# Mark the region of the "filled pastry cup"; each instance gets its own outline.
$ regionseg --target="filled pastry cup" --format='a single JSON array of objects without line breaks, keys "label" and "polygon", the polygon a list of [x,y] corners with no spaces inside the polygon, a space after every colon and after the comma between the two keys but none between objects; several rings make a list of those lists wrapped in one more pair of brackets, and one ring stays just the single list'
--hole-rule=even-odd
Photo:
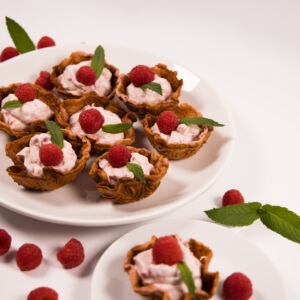
[{"label": "filled pastry cup", "polygon": [[[206,142],[210,136],[213,130],[213,126],[198,125],[201,129],[200,133],[196,140],[189,143],[170,143],[165,139],[161,137],[159,133],[155,133],[151,131],[151,127],[156,123],[158,117],[148,114],[141,121],[146,135],[152,146],[161,154],[170,159],[176,160],[183,159],[190,157],[197,153],[200,149]],[[186,103],[182,103],[169,109],[175,113],[179,119],[186,117],[202,117],[202,114],[193,107]]]},{"label": "filled pastry cup", "polygon": [[[195,291],[195,298],[189,293],[183,296],[182,300],[192,300],[190,299],[204,300],[209,299],[216,293],[218,285],[219,279],[219,272],[209,272],[208,270],[210,262],[213,256],[213,253],[211,249],[200,242],[196,240],[191,238],[188,242],[189,248],[193,254],[201,263],[201,272],[202,288]],[[124,271],[127,272],[130,283],[134,292],[149,299],[157,300],[161,299],[164,300],[168,300],[170,299],[168,291],[159,288],[153,284],[151,285],[143,285],[135,266],[134,257],[141,252],[152,249],[154,245],[157,238],[156,236],[152,236],[151,240],[146,242],[143,244],[135,246],[129,250],[124,260]]]},{"label": "filled pastry cup", "polygon": [[149,162],[154,166],[155,172],[145,176],[146,183],[142,182],[135,177],[134,178],[124,177],[119,178],[113,186],[109,182],[107,173],[99,167],[100,160],[107,159],[108,152],[106,152],[95,160],[92,165],[89,174],[96,183],[96,186],[103,198],[116,204],[121,204],[135,202],[147,197],[154,193],[159,186],[163,177],[164,177],[167,172],[169,165],[168,159],[167,159],[162,156],[143,148],[135,148],[129,146],[128,148],[131,153],[136,152],[147,157]]},{"label": "filled pastry cup", "polygon": [[127,90],[127,86],[131,83],[130,79],[129,74],[120,74],[118,81],[116,92],[116,95],[125,103],[129,110],[135,111],[138,115],[143,116],[148,113],[154,115],[159,115],[160,112],[167,110],[179,103],[179,98],[183,84],[183,80],[177,78],[177,72],[168,69],[166,65],[160,63],[150,68],[154,73],[160,77],[167,79],[171,86],[172,92],[168,99],[155,104],[151,104],[145,103],[134,104],[128,95]]},{"label": "filled pastry cup", "polygon": [[[4,122],[4,118],[0,110],[0,130],[1,130],[10,135],[19,138],[23,136],[37,132],[45,132],[48,130],[45,123],[45,120],[35,120],[29,124],[27,128],[21,131],[17,131],[13,129],[10,125]],[[27,83],[35,88],[37,94],[36,98],[44,103],[52,110],[54,114],[51,120],[56,120],[57,115],[59,111],[59,107],[61,102],[57,96],[53,93],[44,89],[36,84]],[[2,100],[10,94],[14,94],[16,90],[22,83],[14,83],[6,87],[0,87],[0,105],[2,104]],[[12,109],[14,108],[9,108]]]},{"label": "filled pastry cup", "polygon": [[17,184],[28,189],[51,191],[59,188],[73,181],[85,167],[90,155],[91,145],[89,140],[84,137],[79,137],[70,139],[69,132],[68,130],[61,130],[66,141],[70,142],[77,156],[77,160],[74,168],[68,171],[64,172],[57,170],[52,167],[44,167],[42,176],[36,176],[28,172],[24,164],[24,158],[18,154],[23,148],[28,147],[30,140],[35,134],[25,136],[19,139],[13,141],[6,144],[6,156],[10,158],[13,161],[14,165],[7,168],[8,173]]}]

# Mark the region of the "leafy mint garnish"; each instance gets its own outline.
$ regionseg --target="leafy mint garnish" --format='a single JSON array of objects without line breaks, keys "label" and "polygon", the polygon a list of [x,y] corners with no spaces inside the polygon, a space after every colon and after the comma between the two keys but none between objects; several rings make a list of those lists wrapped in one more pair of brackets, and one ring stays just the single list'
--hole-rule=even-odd
[{"label": "leafy mint garnish", "polygon": [[143,90],[147,89],[147,88],[161,95],[162,95],[162,89],[160,84],[155,82],[150,82],[150,83],[142,85],[140,88]]},{"label": "leafy mint garnish", "polygon": [[185,262],[183,261],[177,264],[179,271],[180,269],[181,276],[183,280],[188,288],[189,292],[194,296],[195,296],[195,286],[194,281],[191,270],[189,268]]},{"label": "leafy mint garnish", "polygon": [[184,118],[179,120],[179,124],[184,124],[188,125],[195,124],[199,125],[216,126],[220,127],[224,126],[224,125],[217,122],[211,119],[200,117],[186,117]]},{"label": "leafy mint garnish", "polygon": [[94,70],[96,74],[97,78],[96,76],[97,80],[100,76],[103,70],[105,62],[104,58],[105,56],[104,50],[100,44],[96,49],[93,55],[92,61],[91,62],[91,66]]},{"label": "leafy mint garnish", "polygon": [[126,166],[141,182],[146,183],[146,180],[145,179],[143,170],[141,166],[135,163],[127,163]]},{"label": "leafy mint garnish", "polygon": [[17,100],[13,100],[6,102],[2,107],[2,109],[13,108],[18,108],[22,106],[24,104],[21,101]]},{"label": "leafy mint garnish", "polygon": [[49,130],[51,137],[51,139],[52,143],[57,145],[62,149],[64,146],[63,135],[61,131],[59,126],[53,121],[45,121],[48,130]]},{"label": "leafy mint garnish", "polygon": [[116,123],[118,124],[113,124],[105,125],[102,127],[102,131],[107,132],[105,133],[110,133],[114,134],[124,132],[132,127],[133,124],[131,123]]},{"label": "leafy mint garnish", "polygon": [[17,23],[13,20],[8,17],[6,17],[6,22],[7,28],[12,39],[17,49],[20,53],[25,53],[36,49],[34,44],[24,29]]}]

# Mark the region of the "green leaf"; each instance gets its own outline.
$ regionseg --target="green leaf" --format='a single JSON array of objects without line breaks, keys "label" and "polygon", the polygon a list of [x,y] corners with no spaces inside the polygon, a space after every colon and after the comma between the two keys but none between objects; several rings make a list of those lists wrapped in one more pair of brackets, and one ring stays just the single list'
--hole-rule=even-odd
[{"label": "green leaf", "polygon": [[300,217],[296,214],[294,212],[290,211],[286,208],[278,206],[272,206],[267,204],[263,206],[261,210],[262,212],[261,216],[261,220],[266,227],[288,239],[295,242],[300,243]]},{"label": "green leaf", "polygon": [[150,82],[150,83],[142,85],[140,88],[143,90],[147,89],[147,88],[161,95],[162,95],[162,89],[160,84],[155,82]]},{"label": "green leaf", "polygon": [[187,286],[190,293],[194,296],[195,296],[195,285],[192,273],[191,271],[185,262],[181,262],[177,264],[179,271],[180,269],[181,276],[183,280]]},{"label": "green leaf", "polygon": [[179,124],[184,124],[188,125],[195,124],[199,125],[216,126],[220,127],[224,126],[224,125],[217,122],[211,119],[200,117],[186,117],[184,118],[179,120]]},{"label": "green leaf", "polygon": [[145,179],[143,170],[141,166],[135,163],[127,163],[126,166],[141,182],[146,183],[146,180]]},{"label": "green leaf", "polygon": [[256,220],[260,218],[259,210],[263,204],[256,202],[249,202],[249,203],[229,205],[220,208],[216,208],[211,210],[205,211],[208,217],[216,222],[224,225],[233,226],[244,226],[252,224]]},{"label": "green leaf", "polygon": [[124,132],[132,127],[133,124],[131,123],[119,123],[117,124],[112,124],[106,125],[102,127],[102,131],[107,132],[105,133],[110,133],[114,134]]},{"label": "green leaf", "polygon": [[13,20],[8,17],[6,17],[6,22],[7,28],[12,39],[17,49],[20,53],[25,53],[36,49],[34,44],[24,29],[17,23]]},{"label": "green leaf", "polygon": [[100,44],[96,49],[93,56],[91,63],[91,67],[93,68],[96,73],[97,79],[99,78],[103,70],[105,63],[105,58],[104,60],[105,55],[104,50]]},{"label": "green leaf", "polygon": [[61,131],[59,126],[53,121],[45,121],[48,130],[49,130],[51,137],[51,139],[52,143],[57,145],[62,149],[64,146],[64,140],[63,135]]},{"label": "green leaf", "polygon": [[6,102],[2,107],[1,109],[13,108],[17,108],[22,106],[24,104],[21,101],[17,100],[13,100]]}]

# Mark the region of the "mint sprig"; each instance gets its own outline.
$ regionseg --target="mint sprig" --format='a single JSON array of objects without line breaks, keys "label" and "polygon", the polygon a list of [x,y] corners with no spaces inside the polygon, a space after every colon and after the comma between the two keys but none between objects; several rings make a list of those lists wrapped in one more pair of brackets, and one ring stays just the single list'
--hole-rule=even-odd
[{"label": "mint sprig", "polygon": [[97,80],[100,76],[103,70],[105,63],[105,55],[103,47],[100,44],[96,49],[93,55],[91,63],[91,66],[94,70],[96,74],[96,75]]},{"label": "mint sprig", "polygon": [[112,124],[104,125],[101,130],[107,133],[111,133],[113,134],[120,133],[124,132],[132,127],[133,124],[131,123],[119,123],[115,124]]},{"label": "mint sprig", "polygon": [[51,139],[52,143],[57,145],[62,149],[64,146],[64,140],[63,135],[61,131],[59,126],[53,121],[45,121],[48,130],[49,130],[51,137]]},{"label": "mint sprig", "polygon": [[126,166],[129,170],[130,171],[134,174],[137,179],[144,183],[146,183],[146,180],[145,179],[143,170],[141,166],[135,163],[127,163]]},{"label": "mint sprig", "polygon": [[17,100],[10,100],[12,101],[8,101],[0,108],[3,109],[14,108],[18,108],[22,106],[24,104],[21,101]]},{"label": "mint sprig", "polygon": [[162,95],[162,89],[160,84],[155,82],[152,82],[145,84],[139,87],[143,90],[149,89],[161,95]]},{"label": "mint sprig", "polygon": [[178,121],[180,125],[181,124],[185,124],[188,125],[195,124],[199,125],[214,126],[220,127],[224,126],[224,125],[217,122],[211,119],[200,117],[187,117],[183,118]]},{"label": "mint sprig", "polygon": [[177,264],[179,271],[180,269],[181,276],[183,280],[188,288],[189,292],[194,296],[195,296],[195,285],[192,273],[188,266],[187,265],[184,261],[181,262]]}]

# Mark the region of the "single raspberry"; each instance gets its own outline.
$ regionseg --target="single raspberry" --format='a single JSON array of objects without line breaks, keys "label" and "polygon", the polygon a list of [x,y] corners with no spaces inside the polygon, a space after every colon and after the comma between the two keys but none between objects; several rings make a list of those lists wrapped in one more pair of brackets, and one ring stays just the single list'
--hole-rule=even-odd
[{"label": "single raspberry", "polygon": [[230,189],[232,190],[228,190],[224,195],[222,199],[222,205],[225,206],[229,205],[240,204],[244,203],[244,199],[242,195],[239,190],[234,189]]},{"label": "single raspberry", "polygon": [[111,166],[115,168],[120,168],[125,166],[129,161],[131,157],[131,154],[128,148],[125,146],[121,144],[116,144],[112,146],[111,146],[108,152],[107,159]]},{"label": "single raspberry", "polygon": [[129,75],[131,83],[136,87],[139,87],[143,85],[151,82],[154,80],[155,74],[148,66],[142,65],[137,65],[130,71]]},{"label": "single raspberry", "polygon": [[250,298],[252,296],[253,292],[252,283],[250,279],[245,275],[244,274],[239,272],[235,272],[226,278],[223,284],[223,295],[225,299],[226,300],[246,300]]},{"label": "single raspberry", "polygon": [[171,132],[177,129],[178,125],[178,118],[176,114],[174,112],[170,111],[163,111],[158,117],[156,122],[160,132],[164,134],[171,134]]},{"label": "single raspberry", "polygon": [[27,300],[58,300],[58,293],[54,290],[50,288],[46,287],[40,287],[31,291],[27,297]]},{"label": "single raspberry", "polygon": [[34,244],[26,243],[21,246],[18,250],[16,254],[16,262],[21,271],[29,271],[34,269],[38,267],[41,263],[43,258],[41,249],[37,246]]},{"label": "single raspberry", "polygon": [[33,100],[37,97],[37,93],[34,87],[29,84],[25,83],[27,84],[23,84],[19,85],[15,91],[15,95],[18,99],[20,101],[23,103],[28,102]]},{"label": "single raspberry", "polygon": [[89,86],[95,84],[97,77],[96,73],[92,67],[88,66],[81,66],[78,70],[76,74],[76,77],[77,81],[85,85]]},{"label": "single raspberry", "polygon": [[40,148],[39,152],[39,156],[42,163],[43,164],[46,166],[56,166],[60,164],[63,160],[63,152],[59,146],[55,144],[49,143],[50,144],[45,144]]},{"label": "single raspberry", "polygon": [[54,88],[54,84],[52,83],[50,79],[51,75],[49,72],[45,71],[41,71],[40,74],[40,76],[36,79],[35,84],[49,91],[50,91]]},{"label": "single raspberry", "polygon": [[57,258],[59,262],[63,265],[63,267],[68,269],[76,267],[80,265],[83,261],[85,256],[84,253],[84,249],[80,241],[77,240],[73,238],[67,242],[66,245],[57,252]]},{"label": "single raspberry", "polygon": [[14,47],[6,47],[1,53],[0,58],[0,62],[3,62],[9,59],[19,55],[19,54],[18,50]]},{"label": "single raspberry", "polygon": [[54,40],[50,37],[48,36],[44,36],[38,41],[37,48],[38,49],[54,46],[56,45]]},{"label": "single raspberry", "polygon": [[180,246],[176,240],[171,236],[165,236],[157,239],[152,249],[153,261],[157,264],[164,264],[171,265],[176,264],[182,261],[183,259],[183,253]]},{"label": "single raspberry", "polygon": [[0,256],[1,256],[7,253],[11,246],[11,237],[4,229],[0,229]]},{"label": "single raspberry", "polygon": [[93,134],[97,132],[97,131],[101,129],[104,122],[104,118],[100,111],[94,108],[90,108],[81,112],[79,116],[79,122],[81,127],[85,133],[89,134]]}]

